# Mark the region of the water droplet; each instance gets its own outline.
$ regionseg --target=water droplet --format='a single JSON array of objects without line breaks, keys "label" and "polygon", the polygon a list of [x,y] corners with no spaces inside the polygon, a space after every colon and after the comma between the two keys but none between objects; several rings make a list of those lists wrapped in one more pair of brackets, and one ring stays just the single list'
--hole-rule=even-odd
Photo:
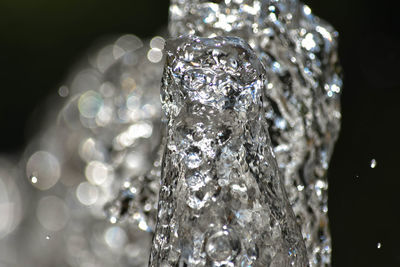
[{"label": "water droplet", "polygon": [[157,63],[161,61],[163,56],[162,51],[160,49],[156,48],[153,48],[148,51],[147,56],[148,60],[153,63]]},{"label": "water droplet", "polygon": [[104,236],[106,243],[111,249],[121,249],[126,244],[127,240],[127,236],[125,231],[121,227],[115,226],[111,226],[105,231]]},{"label": "water droplet", "polygon": [[89,182],[94,185],[101,185],[107,181],[108,179],[112,177],[112,169],[108,166],[102,162],[96,161],[92,161],[86,166],[85,173],[86,177]]},{"label": "water droplet", "polygon": [[226,231],[220,231],[211,236],[208,240],[206,247],[206,249],[208,256],[214,260],[218,261],[222,261],[227,259],[231,254],[232,250],[230,244],[229,233]]},{"label": "water droplet", "polygon": [[79,110],[82,116],[89,119],[92,119],[96,117],[104,103],[102,96],[98,93],[94,91],[90,90],[85,93],[79,98],[78,105]]},{"label": "water droplet", "polygon": [[371,168],[375,168],[377,165],[377,161],[374,159],[372,159],[370,165]]},{"label": "water droplet", "polygon": [[76,190],[76,195],[77,199],[84,205],[88,205],[87,206],[95,204],[97,202],[99,194],[99,191],[97,187],[93,185],[88,182],[84,182],[80,184],[79,185]]},{"label": "water droplet", "polygon": [[379,241],[377,244],[377,248],[379,249],[383,246],[382,245]]},{"label": "water droplet", "polygon": [[48,152],[44,151],[38,151],[31,155],[26,165],[26,173],[29,180],[35,187],[41,190],[47,190],[54,186],[58,181],[60,177],[61,173],[60,164],[59,160],[52,154]]},{"label": "water droplet", "polygon": [[37,218],[40,223],[46,230],[53,231],[59,231],[63,229],[67,224],[70,217],[70,210],[64,200],[55,196],[45,196],[40,199],[37,206],[36,213]]},{"label": "water droplet", "polygon": [[234,259],[240,247],[240,241],[232,235],[232,233],[226,230],[223,230],[216,232],[209,237],[206,243],[206,252],[209,258],[217,262],[220,262]]},{"label": "water droplet", "polygon": [[161,36],[157,36],[153,38],[150,43],[150,47],[153,48],[159,49],[162,50],[164,48],[165,42],[164,38],[160,37]]}]

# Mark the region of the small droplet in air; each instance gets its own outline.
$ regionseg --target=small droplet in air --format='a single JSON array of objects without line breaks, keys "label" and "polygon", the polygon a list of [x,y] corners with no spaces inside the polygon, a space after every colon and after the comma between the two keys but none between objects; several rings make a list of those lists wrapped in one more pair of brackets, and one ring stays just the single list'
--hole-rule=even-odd
[{"label": "small droplet in air", "polygon": [[47,239],[45,240],[50,240],[50,236],[48,235],[47,234],[45,238]]},{"label": "small droplet in air", "polygon": [[379,241],[377,244],[377,248],[379,249],[383,246],[382,245]]},{"label": "small droplet in air", "polygon": [[375,168],[377,165],[377,161],[374,159],[372,159],[370,165],[371,168]]}]

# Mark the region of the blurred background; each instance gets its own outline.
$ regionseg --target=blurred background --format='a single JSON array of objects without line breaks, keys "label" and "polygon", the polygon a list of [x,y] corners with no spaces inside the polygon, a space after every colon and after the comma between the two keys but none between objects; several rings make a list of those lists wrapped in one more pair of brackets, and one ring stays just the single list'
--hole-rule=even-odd
[{"label": "blurred background", "polygon": [[[329,209],[333,242],[333,266],[400,266],[400,175],[398,170],[400,146],[398,128],[400,112],[400,66],[400,30],[397,10],[393,1],[340,0],[330,1],[306,0],[314,13],[333,24],[340,34],[340,56],[345,75],[342,102],[343,117],[341,134],[330,167]],[[40,108],[46,100],[46,96],[56,93],[73,66],[91,46],[103,38],[131,32],[141,37],[152,37],[167,24],[169,1],[116,0],[112,1],[98,0],[61,0],[57,1],[43,0],[32,1],[24,0],[0,0],[0,155],[19,155],[40,124]]]}]

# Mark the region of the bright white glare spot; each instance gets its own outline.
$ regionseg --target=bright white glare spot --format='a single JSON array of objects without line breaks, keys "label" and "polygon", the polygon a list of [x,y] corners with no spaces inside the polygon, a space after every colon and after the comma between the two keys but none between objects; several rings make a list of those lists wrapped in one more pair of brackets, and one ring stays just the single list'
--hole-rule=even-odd
[{"label": "bright white glare spot", "polygon": [[339,86],[335,84],[332,84],[331,86],[331,90],[336,93],[340,93],[340,89],[341,90]]},{"label": "bright white glare spot", "polygon": [[[260,5],[255,3],[253,5],[255,6],[247,5],[243,5],[243,10],[245,14],[250,14],[254,16],[256,16],[260,9]],[[240,4],[244,1],[242,0],[238,1],[235,2],[241,2]]]},{"label": "bright white glare spot", "polygon": [[319,197],[320,195],[321,197],[322,191],[323,190],[327,189],[327,185],[324,181],[320,180],[319,180],[315,183],[315,187],[316,193]]},{"label": "bright white glare spot", "polygon": [[153,131],[152,125],[151,125],[148,123],[142,122],[144,123],[137,123],[131,126],[130,126],[128,131],[130,136],[131,136],[134,138],[138,138],[140,137],[145,138],[149,138],[152,134],[152,129]]},{"label": "bright white glare spot", "polygon": [[321,188],[321,189],[325,188],[326,185],[324,181],[320,180],[318,180],[315,185],[317,188]]},{"label": "bright white glare spot", "polygon": [[314,36],[310,33],[308,33],[302,41],[302,45],[305,49],[309,51],[316,47],[316,44],[314,40]]},{"label": "bright white glare spot", "polygon": [[170,14],[174,14],[174,15],[178,20],[178,18],[181,19],[183,18],[184,14],[181,8],[180,8],[175,4],[171,4],[169,10],[170,8]]},{"label": "bright white glare spot", "polygon": [[313,12],[312,11],[309,6],[305,5],[304,4],[304,9],[303,9],[305,14],[308,15],[309,15]]},{"label": "bright white glare spot", "polygon": [[34,184],[36,184],[38,180],[36,176],[32,175],[31,178],[31,182]]},{"label": "bright white glare spot", "polygon": [[99,192],[97,187],[87,182],[82,182],[77,188],[76,193],[77,199],[84,205],[88,205],[86,206],[93,205],[98,199]]},{"label": "bright white glare spot", "polygon": [[377,161],[374,159],[372,159],[370,165],[371,168],[375,168],[377,165]]},{"label": "bright white glare spot", "polygon": [[328,211],[328,206],[324,205],[322,211],[323,209],[323,212],[327,213]]},{"label": "bright white glare spot", "polygon": [[379,241],[379,243],[377,243],[377,247],[379,250],[382,246],[382,245]]},{"label": "bright white glare spot", "polygon": [[47,234],[45,238],[47,239],[45,240],[50,240],[50,236],[48,235]]},{"label": "bright white glare spot", "polygon": [[148,60],[153,63],[157,63],[161,61],[163,55],[161,50],[156,48],[153,48],[148,51],[147,56]]},{"label": "bright white glare spot", "polygon": [[137,189],[136,188],[132,186],[132,187],[129,188],[129,190],[132,194],[136,194],[137,193]]},{"label": "bright white glare spot", "polygon": [[287,127],[287,123],[285,119],[281,118],[276,118],[274,122],[276,127],[279,129],[283,129],[282,130],[286,128]]},{"label": "bright white glare spot", "polygon": [[320,26],[317,26],[316,28],[317,32],[319,32],[323,37],[331,42],[332,42],[332,35],[324,28]]},{"label": "bright white glare spot", "polygon": [[141,220],[138,225],[139,229],[140,229],[144,231],[148,231],[149,229],[148,225],[147,224],[144,220]]},{"label": "bright white glare spot", "polygon": [[113,249],[121,249],[126,244],[127,240],[127,236],[124,230],[121,228],[117,226],[112,226],[107,229],[105,233],[104,238],[108,246]]},{"label": "bright white glare spot", "polygon": [[151,137],[153,129],[152,125],[148,123],[144,122],[141,122],[134,124],[127,129],[127,131],[123,132],[115,138],[120,146],[124,147],[128,147],[132,145],[138,138],[147,138]]},{"label": "bright white glare spot", "polygon": [[41,225],[47,230],[54,231],[58,231],[64,228],[68,221],[69,217],[69,210],[63,200],[55,196],[46,196],[39,201],[36,213],[38,219]]},{"label": "bright white glare spot", "polygon": [[147,224],[140,213],[136,213],[133,215],[133,219],[137,222],[138,222],[138,225],[139,229],[144,230],[142,231],[146,231],[148,232],[152,230],[150,228]]},{"label": "bright white glare spot", "polygon": [[131,185],[132,184],[128,181],[126,181],[123,183],[123,187],[125,188],[129,188]]},{"label": "bright white glare spot", "polygon": [[[48,152],[44,151],[38,151],[33,154],[29,159],[27,163],[26,170],[27,175],[32,183],[35,187],[41,190],[46,190],[52,187],[56,184],[59,179],[61,174],[60,165],[58,159]],[[37,179],[33,179],[34,176]]]},{"label": "bright white glare spot", "polygon": [[274,72],[281,72],[281,65],[277,62],[276,61],[272,64],[272,68]]},{"label": "bright white glare spot", "polygon": [[270,20],[274,22],[277,21],[277,18],[275,13],[270,13],[269,16]]},{"label": "bright white glare spot", "polygon": [[110,173],[110,169],[104,164],[102,162],[96,161],[91,161],[87,166],[85,170],[85,174],[88,181],[95,185],[100,185],[104,183],[109,177]]},{"label": "bright white glare spot", "polygon": [[150,47],[153,48],[161,50],[164,48],[165,42],[164,38],[160,37],[161,36],[157,36],[153,38],[152,39],[150,42]]}]

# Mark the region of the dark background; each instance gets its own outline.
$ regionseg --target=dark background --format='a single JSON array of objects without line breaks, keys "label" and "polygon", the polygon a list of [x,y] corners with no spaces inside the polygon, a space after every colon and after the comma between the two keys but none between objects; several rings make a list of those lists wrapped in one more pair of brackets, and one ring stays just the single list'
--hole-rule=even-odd
[{"label": "dark background", "polygon": [[[343,118],[342,131],[330,167],[330,216],[333,241],[333,267],[400,266],[400,157],[399,134],[398,129],[400,110],[400,63],[399,16],[394,1],[340,0],[311,0],[306,1],[315,13],[332,23],[340,33],[340,57],[345,73],[345,86],[342,99]],[[35,0],[0,0],[0,154],[17,153],[23,149],[32,134],[25,129],[31,115],[44,101],[47,95],[56,92],[72,66],[96,40],[109,34],[133,33],[141,37],[150,37],[167,23],[168,1],[158,0]],[[371,170],[370,162],[374,157],[377,161],[377,167]],[[377,249],[378,241],[383,245]]]}]

